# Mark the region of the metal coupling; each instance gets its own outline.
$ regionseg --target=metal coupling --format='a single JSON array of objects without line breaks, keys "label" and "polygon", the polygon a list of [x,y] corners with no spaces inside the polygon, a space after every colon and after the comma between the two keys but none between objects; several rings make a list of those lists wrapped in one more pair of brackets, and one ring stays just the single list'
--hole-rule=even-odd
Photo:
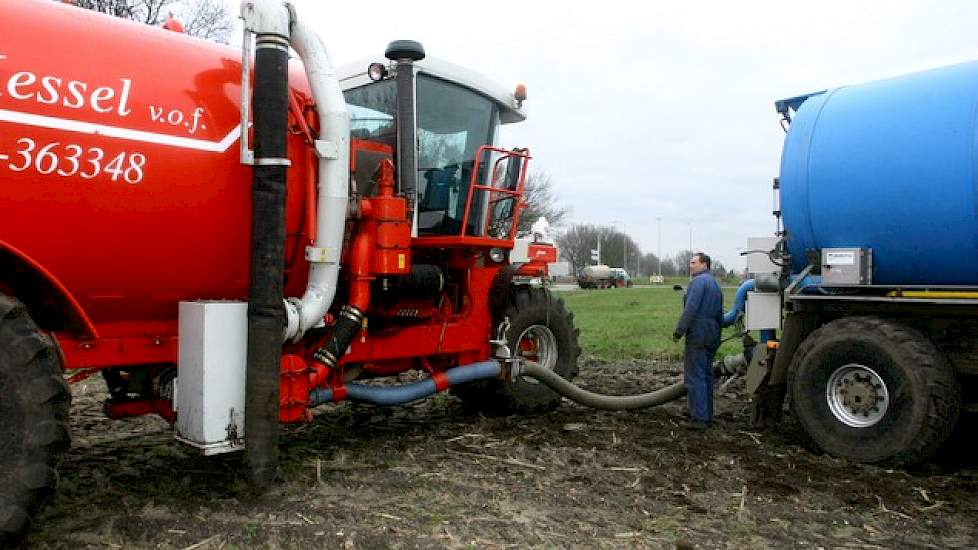
[{"label": "metal coupling", "polygon": [[354,306],[347,304],[342,307],[340,313],[340,317],[344,317],[352,321],[358,325],[362,325],[364,317],[364,313],[358,308]]},{"label": "metal coupling", "polygon": [[336,357],[324,347],[322,347],[312,354],[313,359],[325,365],[331,369],[336,368],[338,361]]}]

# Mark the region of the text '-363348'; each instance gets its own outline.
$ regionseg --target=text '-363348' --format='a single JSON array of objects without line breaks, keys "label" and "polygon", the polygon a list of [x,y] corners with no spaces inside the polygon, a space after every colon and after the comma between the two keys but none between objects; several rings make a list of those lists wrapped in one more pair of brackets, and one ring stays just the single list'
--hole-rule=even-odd
[{"label": "text '-363348'", "polygon": [[113,181],[137,184],[143,180],[145,167],[147,160],[145,154],[139,153],[108,151],[99,147],[84,147],[79,144],[55,142],[40,144],[29,138],[19,138],[16,143],[16,150],[11,153],[0,152],[0,166],[14,172],[23,172],[32,171],[42,175],[55,175],[63,177],[77,176],[88,181],[100,177]]},{"label": "text '-363348'", "polygon": [[[45,176],[101,180],[135,185],[143,181],[151,162],[145,147],[159,146],[218,153],[225,153],[240,134],[240,126],[231,129],[221,138],[207,137],[199,133],[213,134],[209,127],[210,114],[201,104],[177,107],[132,99],[138,87],[132,78],[101,76],[98,82],[35,70],[18,64],[16,60],[0,53],[0,123],[13,123],[17,133],[0,132],[0,171],[36,173]],[[64,135],[30,136],[25,130],[29,127],[58,131]],[[85,136],[98,136],[98,143],[93,143]]]}]

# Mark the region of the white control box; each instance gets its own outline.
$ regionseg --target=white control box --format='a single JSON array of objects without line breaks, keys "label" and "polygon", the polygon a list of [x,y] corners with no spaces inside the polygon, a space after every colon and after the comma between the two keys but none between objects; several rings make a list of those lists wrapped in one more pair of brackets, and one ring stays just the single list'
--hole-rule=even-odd
[{"label": "white control box", "polygon": [[510,253],[509,257],[511,263],[525,263],[530,261],[529,252],[529,246],[532,241],[527,238],[521,238],[514,241],[514,246]]},{"label": "white control box", "polygon": [[179,303],[179,343],[176,406],[176,439],[202,450],[204,455],[243,450],[247,345],[247,303],[228,301],[200,301]]},{"label": "white control box", "polygon": [[745,315],[745,328],[749,330],[781,329],[781,297],[780,293],[771,293],[749,292],[747,296]]}]

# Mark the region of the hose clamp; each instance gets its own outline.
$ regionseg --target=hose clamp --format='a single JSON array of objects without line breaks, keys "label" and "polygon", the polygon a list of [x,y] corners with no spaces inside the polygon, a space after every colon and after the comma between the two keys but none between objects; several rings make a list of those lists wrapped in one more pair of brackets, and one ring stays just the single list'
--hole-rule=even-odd
[{"label": "hose clamp", "polygon": [[504,361],[508,366],[508,370],[509,374],[508,378],[510,382],[515,382],[521,378],[525,373],[525,363],[521,358],[517,357]]},{"label": "hose clamp", "polygon": [[274,34],[266,33],[256,33],[255,46],[256,50],[261,49],[274,49],[288,53],[289,49],[289,43],[288,38]]},{"label": "hose clamp", "polygon": [[253,162],[254,165],[259,166],[291,166],[291,161],[287,158],[256,158]]},{"label": "hose clamp", "polygon": [[337,360],[335,356],[331,353],[324,347],[317,350],[313,355],[313,359],[331,368],[335,368],[337,364]]},{"label": "hose clamp", "polygon": [[352,321],[357,324],[362,324],[364,316],[363,312],[354,306],[346,305],[341,309],[340,316],[344,317]]},{"label": "hose clamp", "polygon": [[285,299],[284,304],[286,321],[286,325],[284,329],[283,340],[287,341],[292,338],[300,332],[300,324],[299,305],[295,299]]}]

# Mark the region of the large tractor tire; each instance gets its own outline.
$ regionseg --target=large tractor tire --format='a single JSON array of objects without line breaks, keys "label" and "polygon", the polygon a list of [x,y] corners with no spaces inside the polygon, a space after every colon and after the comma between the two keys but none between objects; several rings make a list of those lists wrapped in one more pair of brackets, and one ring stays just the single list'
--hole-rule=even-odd
[{"label": "large tractor tire", "polygon": [[70,391],[63,377],[61,356],[52,339],[40,332],[21,303],[13,299],[0,295],[0,548],[16,545],[26,532],[32,515],[55,488],[57,480],[56,466],[61,454],[70,446],[68,421]]},{"label": "large tractor tire", "polygon": [[[552,370],[567,380],[572,380],[578,373],[577,359],[580,353],[578,342],[579,330],[575,328],[572,313],[567,310],[562,299],[554,296],[547,289],[520,287],[511,291],[503,315],[510,322],[505,337],[514,356],[520,355]],[[487,414],[496,415],[540,413],[559,406],[561,398],[557,393],[537,381],[527,378],[522,378],[514,381],[488,380],[465,384],[453,388],[453,392],[469,406]]]},{"label": "large tractor tire", "polygon": [[954,371],[938,348],[920,332],[896,322],[872,317],[851,317],[833,321],[811,333],[799,346],[788,372],[788,389],[792,414],[811,444],[829,454],[854,461],[898,467],[913,465],[931,457],[948,437],[957,421],[961,404],[960,390]]}]

